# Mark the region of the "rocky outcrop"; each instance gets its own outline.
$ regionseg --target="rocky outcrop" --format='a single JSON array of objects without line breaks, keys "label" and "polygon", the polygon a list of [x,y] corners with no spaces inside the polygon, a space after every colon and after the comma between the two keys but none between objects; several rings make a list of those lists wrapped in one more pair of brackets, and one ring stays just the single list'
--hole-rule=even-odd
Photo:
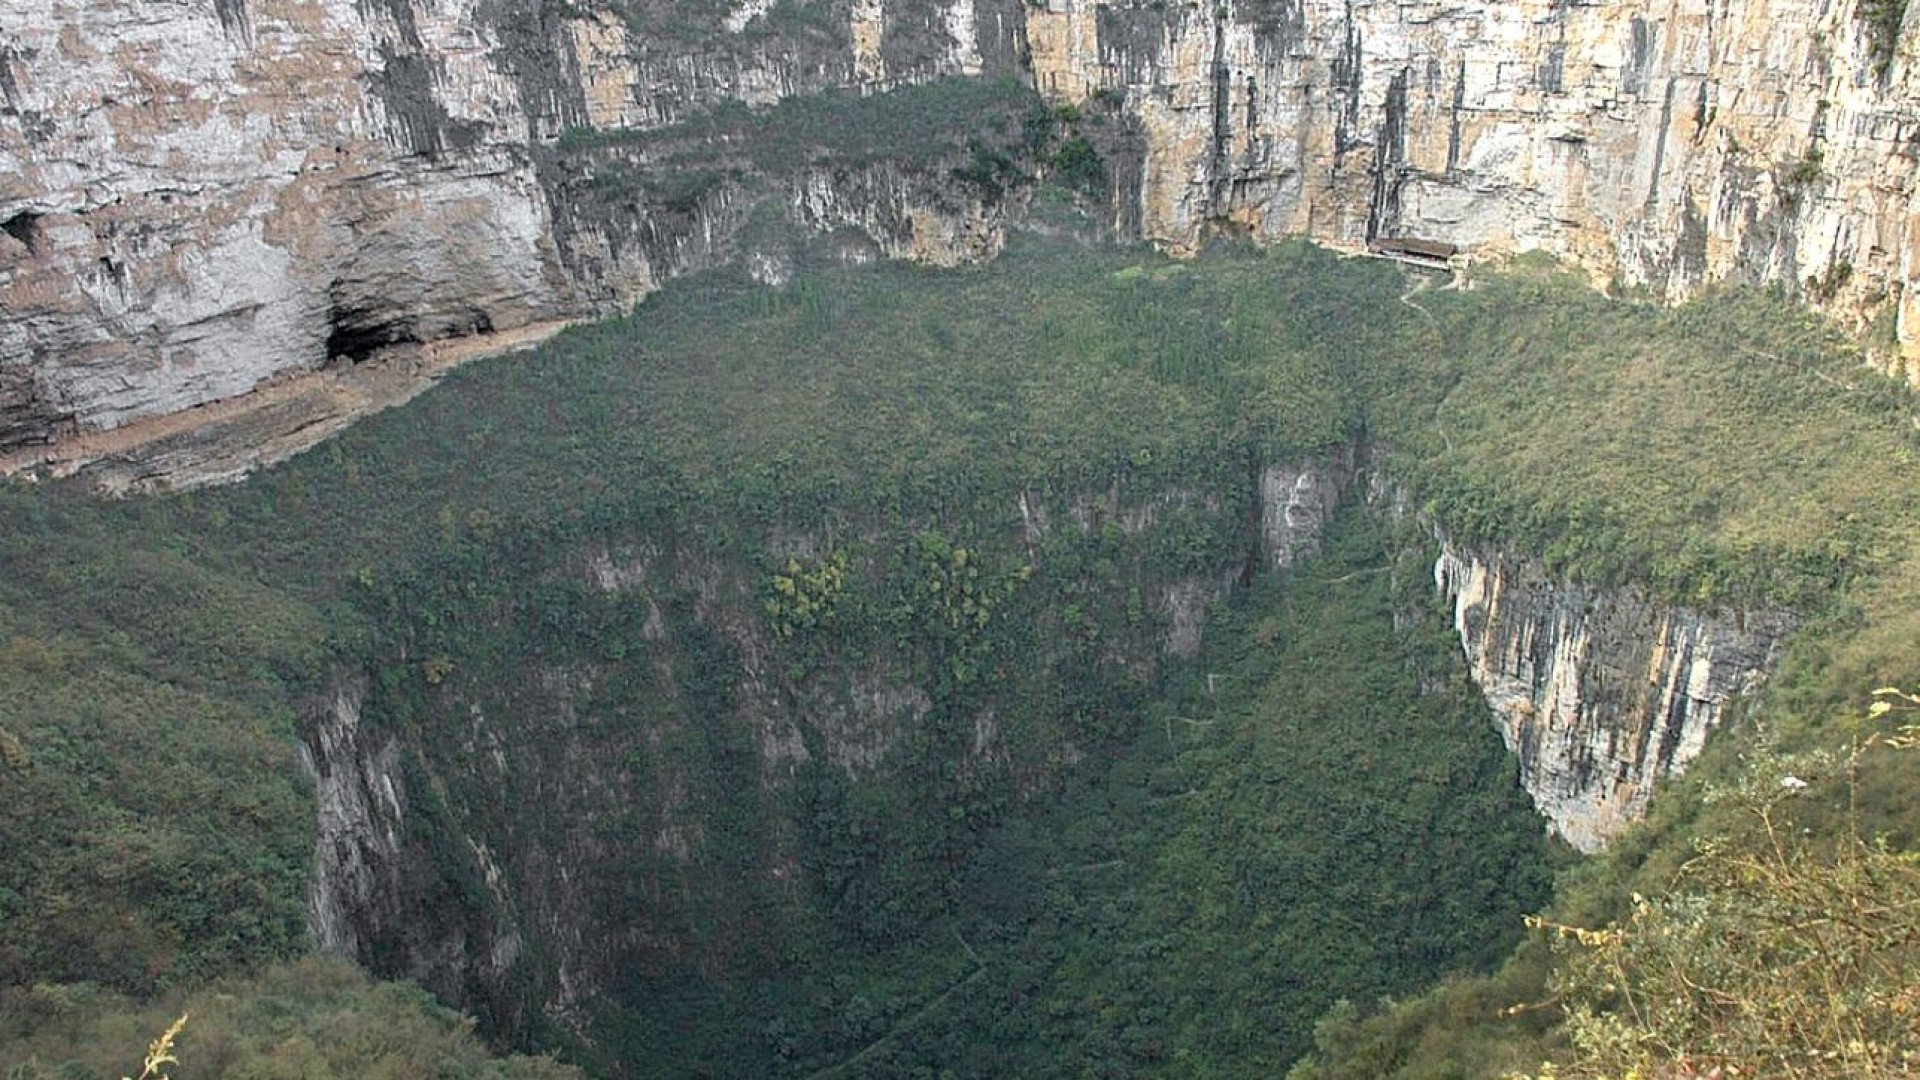
[{"label": "rocky outcrop", "polygon": [[309,924],[317,947],[349,957],[365,951],[362,929],[366,910],[389,905],[397,895],[406,816],[406,797],[397,741],[390,733],[371,731],[361,722],[367,687],[365,678],[340,676],[306,716],[299,758],[316,789],[317,820],[314,875],[309,887]]},{"label": "rocky outcrop", "polygon": [[1324,460],[1300,463],[1278,463],[1266,466],[1259,472],[1257,505],[1259,512],[1261,550],[1272,572],[1280,576],[1318,548],[1320,535],[1355,477],[1358,452],[1352,445],[1333,449]]},{"label": "rocky outcrop", "polygon": [[1508,746],[1520,760],[1522,783],[1558,833],[1582,851],[1597,851],[1626,826],[1644,815],[1656,782],[1683,769],[1697,756],[1732,698],[1749,691],[1770,671],[1795,620],[1782,612],[1708,613],[1662,603],[1635,589],[1574,586],[1557,581],[1536,562],[1510,555],[1478,552],[1444,543],[1433,570],[1436,587],[1448,598],[1470,673],[1488,698]]},{"label": "rocky outcrop", "polygon": [[733,242],[762,195],[792,205],[785,217],[804,228],[863,228],[885,253],[946,262],[995,251],[999,192],[946,198],[940,183],[957,162],[934,153],[889,173],[885,161],[824,179],[806,158],[773,176],[732,169],[713,196],[663,208],[655,192],[626,188],[622,207],[577,198],[571,185],[605,157],[570,153],[573,132],[664,129],[727,103],[762,104],[835,86],[875,90],[1011,66],[1018,23],[982,4],[892,4],[807,12],[748,0],[731,12],[694,13],[642,0],[558,6],[522,0],[205,0],[159,6],[26,0],[0,28],[0,453],[234,397],[272,380],[406,345],[498,331],[621,307],[668,276],[738,253]]},{"label": "rocky outcrop", "polygon": [[[233,397],[271,380],[393,348],[619,309],[672,275],[738,257],[777,281],[793,261],[790,239],[769,240],[768,221],[857,241],[840,254],[960,262],[997,251],[1008,192],[954,180],[978,165],[964,135],[931,157],[806,155],[771,167],[713,118],[844,89],[867,95],[944,78],[1015,77],[1095,118],[1118,229],[1188,251],[1223,227],[1265,239],[1301,233],[1346,246],[1406,237],[1458,244],[1474,255],[1542,249],[1577,261],[1603,280],[1679,299],[1714,281],[1787,281],[1855,326],[1890,311],[1903,341],[1918,338],[1914,44],[1882,4],[1853,0],[1809,7],[1776,0],[1612,4],[1240,0],[1219,5],[1138,0],[807,0],[688,10],[667,0],[605,0],[558,6],[521,0],[209,0],[160,5],[24,0],[0,32],[0,453]],[[1020,129],[959,101],[948,118],[987,141]],[[837,125],[866,138],[874,126],[855,116]]]},{"label": "rocky outcrop", "polygon": [[0,212],[8,234],[0,242],[0,367],[12,389],[0,402],[9,441],[43,441],[63,431],[109,427],[244,392],[277,373],[317,368],[332,355],[357,356],[394,341],[423,340],[550,317],[566,303],[543,248],[548,225],[528,161],[492,136],[521,125],[516,89],[472,49],[479,19],[473,3],[446,4],[426,13],[401,5],[231,3],[167,5],[29,3],[0,31]]},{"label": "rocky outcrop", "polygon": [[1909,356],[1920,337],[1920,234],[1913,230],[1920,106],[1913,35],[1886,19],[1904,6],[1846,2],[1805,5],[1784,0],[1484,3],[1445,4],[1419,0],[1240,0],[1219,5],[1131,0],[1050,0],[1026,16],[1035,83],[1054,100],[1112,107],[1139,124],[1142,159],[1119,215],[1162,243],[1185,249],[1222,227],[1266,238],[1304,234],[1346,246],[1406,237],[1454,243],[1477,255],[1542,249],[1583,264],[1600,280],[1678,300],[1715,281],[1786,281],[1856,326],[1891,308]]}]

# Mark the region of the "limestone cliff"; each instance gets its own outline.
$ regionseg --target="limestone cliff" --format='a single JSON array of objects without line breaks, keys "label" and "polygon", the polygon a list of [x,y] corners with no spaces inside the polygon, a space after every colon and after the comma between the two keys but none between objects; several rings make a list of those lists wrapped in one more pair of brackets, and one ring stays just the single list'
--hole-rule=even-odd
[{"label": "limestone cliff", "polygon": [[[755,158],[755,137],[703,119],[843,88],[866,94],[949,77],[1013,76],[1103,122],[1115,227],[1186,250],[1223,225],[1264,239],[1303,233],[1346,246],[1399,236],[1453,242],[1478,255],[1539,248],[1577,260],[1603,279],[1677,299],[1717,280],[1789,281],[1855,325],[1892,310],[1903,341],[1916,339],[1916,88],[1899,5],[1751,0],[1617,4],[1243,0],[1217,5],[1136,0],[745,0],[726,6],[658,0],[202,0],[160,5],[21,0],[0,24],[0,456],[6,471],[34,465],[33,446],[234,397],[267,382],[414,343],[498,333],[620,307],[674,274],[739,257],[777,280],[793,258],[790,240],[767,242],[767,221],[837,237],[840,256],[894,255],[946,263],[993,253],[1010,197],[998,186],[953,182],[976,165],[964,136],[933,155]],[[978,136],[1007,126],[968,106],[952,113]]]},{"label": "limestone cliff", "polygon": [[945,262],[992,252],[1001,190],[950,193],[942,182],[969,151],[940,142],[905,165],[804,156],[768,172],[719,147],[712,183],[691,191],[681,176],[596,199],[581,193],[607,178],[607,156],[568,137],[597,129],[664,130],[728,103],[763,104],[836,86],[870,90],[1012,67],[1017,23],[987,5],[771,4],[745,0],[732,11],[630,1],[561,6],[529,0],[205,0],[161,5],[24,0],[0,24],[0,453],[230,398],[273,380],[401,345],[496,332],[620,307],[669,276],[737,253],[736,236],[760,203],[803,230],[839,230],[882,252]]},{"label": "limestone cliff", "polygon": [[1349,246],[1397,236],[1451,242],[1476,255],[1542,249],[1586,265],[1599,280],[1681,299],[1718,280],[1798,283],[1809,298],[1859,326],[1890,305],[1909,353],[1920,334],[1920,234],[1913,231],[1920,87],[1913,72],[1914,38],[1896,21],[1905,6],[1843,2],[1641,0],[1617,5],[1561,2],[1439,4],[1425,0],[1246,0],[1216,5],[1106,0],[1050,0],[1026,17],[1035,83],[1055,99],[1117,109],[1140,127],[1143,159],[1120,211],[1149,237],[1184,248],[1224,225],[1266,238],[1302,233]]},{"label": "limestone cliff", "polygon": [[1711,614],[1659,602],[1637,590],[1579,587],[1556,581],[1535,562],[1509,555],[1477,552],[1446,544],[1434,566],[1435,585],[1452,604],[1455,625],[1471,672],[1494,710],[1506,743],[1520,760],[1522,783],[1558,833],[1582,851],[1597,851],[1623,828],[1644,815],[1656,782],[1685,768],[1698,754],[1732,698],[1751,689],[1771,670],[1794,620],[1784,613]]}]

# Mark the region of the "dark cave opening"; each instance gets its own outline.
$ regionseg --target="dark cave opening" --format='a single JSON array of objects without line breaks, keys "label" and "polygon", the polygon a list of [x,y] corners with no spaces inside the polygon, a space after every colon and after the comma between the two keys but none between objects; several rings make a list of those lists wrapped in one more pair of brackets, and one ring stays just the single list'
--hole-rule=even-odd
[{"label": "dark cave opening", "polygon": [[329,361],[344,359],[353,363],[360,363],[370,358],[382,349],[399,343],[417,343],[422,339],[412,318],[396,317],[391,311],[335,298],[329,311],[326,356]]},{"label": "dark cave opening", "polygon": [[25,245],[29,252],[36,255],[41,253],[44,237],[40,224],[43,215],[30,211],[22,211],[0,222],[0,230]]}]

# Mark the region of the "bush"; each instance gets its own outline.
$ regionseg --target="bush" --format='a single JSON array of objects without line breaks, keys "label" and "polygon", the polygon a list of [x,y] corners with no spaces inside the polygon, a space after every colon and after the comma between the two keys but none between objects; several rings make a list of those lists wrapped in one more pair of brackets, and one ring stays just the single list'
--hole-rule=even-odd
[{"label": "bush", "polygon": [[88,985],[18,987],[0,991],[0,1072],[13,1080],[63,1080],[75,1076],[104,1077],[140,1075],[140,1047],[182,1013],[190,1017],[171,1044],[171,1054],[180,1060],[165,1071],[175,1080],[240,1076],[268,1080],[404,1080],[432,1076],[458,1076],[484,1080],[580,1080],[579,1071],[543,1058],[494,1058],[474,1034],[472,1022],[443,1008],[417,987],[375,981],[339,959],[311,957],[266,969],[254,978],[222,980],[195,992],[144,1004]]},{"label": "bush", "polygon": [[[1554,938],[1559,962],[1552,982],[1568,1017],[1571,1059],[1553,1075],[1565,1078],[1769,1076],[1840,1080],[1907,1075],[1920,1055],[1920,854],[1895,849],[1886,842],[1826,827],[1817,810],[1824,788],[1851,787],[1860,762],[1821,755],[1759,762],[1736,783],[1709,796],[1733,806],[1732,826],[1704,837],[1670,889],[1658,895],[1635,895],[1626,917],[1597,931],[1533,920]],[[1865,753],[1890,753],[1871,744]]]}]

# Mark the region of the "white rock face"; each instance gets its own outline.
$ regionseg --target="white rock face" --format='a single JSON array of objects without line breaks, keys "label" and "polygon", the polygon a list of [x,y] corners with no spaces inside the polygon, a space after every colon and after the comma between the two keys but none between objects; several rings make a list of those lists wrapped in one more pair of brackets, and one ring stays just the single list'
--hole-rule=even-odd
[{"label": "white rock face", "polygon": [[1271,569],[1278,575],[1284,575],[1302,559],[1317,550],[1322,533],[1354,475],[1353,451],[1350,447],[1333,450],[1325,460],[1270,464],[1260,471],[1258,495],[1261,549]]},{"label": "white rock face", "polygon": [[301,759],[316,787],[317,829],[313,878],[309,886],[309,923],[318,948],[351,958],[362,954],[363,944],[354,915],[388,899],[404,839],[405,796],[400,777],[400,747],[392,737],[374,737],[361,726],[365,680],[342,680],[312,718],[307,738],[300,746]]},{"label": "white rock face", "polygon": [[1435,585],[1449,600],[1470,672],[1496,713],[1505,742],[1520,760],[1523,785],[1558,833],[1583,852],[1597,851],[1627,825],[1643,816],[1657,780],[1681,771],[1697,756],[1732,696],[1751,690],[1772,668],[1793,620],[1775,612],[1722,617],[1657,603],[1633,590],[1572,587],[1554,581],[1536,564],[1506,556],[1489,556],[1444,544],[1434,568]]},{"label": "white rock face", "polygon": [[[436,3],[430,11],[336,0],[263,0],[155,5],[20,2],[0,31],[0,222],[0,427],[103,428],[244,392],[277,373],[317,368],[336,349],[518,325],[557,309],[542,244],[549,227],[526,159],[482,144],[523,126],[514,84],[488,67],[471,2]],[[431,94],[397,88],[416,75]],[[408,113],[396,104],[431,103]]]},{"label": "white rock face", "polygon": [[1911,356],[1920,332],[1914,139],[1920,135],[1920,85],[1913,72],[1916,35],[1903,32],[1891,53],[1876,45],[1854,2],[1808,5],[1784,0],[1459,3],[1423,0],[1238,0],[1217,4],[1109,0],[1051,0],[1026,16],[1035,84],[1060,101],[1114,100],[1145,129],[1145,158],[1125,211],[1149,238],[1186,248],[1223,223],[1264,238],[1303,234],[1355,247],[1381,236],[1454,242],[1477,254],[1545,250],[1584,263],[1597,277],[1680,299],[1717,280],[1814,282],[1808,293],[1857,325],[1892,303]]},{"label": "white rock face", "polygon": [[[663,279],[728,254],[752,207],[724,192],[685,216],[572,203],[552,148],[570,130],[663,128],[727,101],[763,105],[833,87],[875,90],[947,76],[1019,73],[1056,100],[1121,113],[1137,136],[1113,163],[1120,226],[1184,251],[1223,227],[1266,239],[1301,233],[1346,246],[1399,236],[1456,243],[1477,254],[1545,249],[1587,265],[1596,276],[1678,299],[1715,280],[1791,281],[1855,326],[1891,310],[1903,341],[1920,340],[1914,143],[1920,132],[1912,34],[1882,50],[1852,1],[1822,6],[1767,0],[1442,5],[1432,0],[1235,0],[1222,5],[1134,0],[858,0],[824,26],[755,0],[712,12],[712,25],[645,25],[590,3],[560,9],[526,0],[209,0],[143,5],[96,0],[14,0],[0,29],[0,452],[186,409],[388,345],[491,332],[622,308]],[[851,169],[843,178],[794,176],[793,220],[828,229],[849,224],[877,240],[881,254],[943,262],[987,257],[999,249],[998,208],[957,201],[926,183]]]},{"label": "white rock face", "polygon": [[[760,104],[833,86],[892,85],[982,70],[983,48],[1006,56],[1004,19],[979,28],[970,2],[923,12],[903,0],[857,4],[842,40],[768,27],[771,6],[750,4],[667,38],[637,35],[625,20],[588,3],[561,13],[530,0],[205,0],[158,4],[76,0],[16,0],[0,23],[0,453],[244,394],[270,380],[394,345],[513,330],[532,323],[620,309],[668,275],[707,264],[675,252],[726,245],[710,218],[681,231],[649,221],[557,219],[550,146],[569,129],[662,127],[726,101]],[[833,205],[821,224],[885,227],[886,253],[949,262],[997,252],[997,217],[977,206],[948,207],[907,183],[859,176],[884,206]],[[925,32],[901,45],[892,38],[922,15]]]}]

